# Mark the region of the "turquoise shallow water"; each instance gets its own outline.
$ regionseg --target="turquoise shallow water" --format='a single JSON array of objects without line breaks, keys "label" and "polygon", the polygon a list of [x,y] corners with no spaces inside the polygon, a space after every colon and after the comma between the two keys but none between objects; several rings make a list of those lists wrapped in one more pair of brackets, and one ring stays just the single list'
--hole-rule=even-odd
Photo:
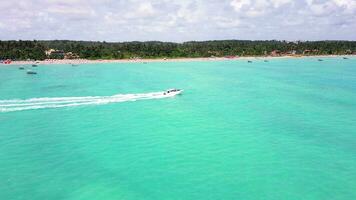
[{"label": "turquoise shallow water", "polygon": [[102,105],[97,104],[56,108],[33,109],[14,112],[0,112],[0,199],[18,200],[23,199],[69,199],[128,199],[166,200],[249,199],[273,200],[277,199],[346,200],[356,199],[356,58],[345,60],[326,57],[322,63],[313,58],[299,59],[276,59],[269,62],[257,61],[250,64],[244,61],[198,62],[131,64],[91,64],[74,67],[67,65],[39,66],[37,76],[30,76],[14,67],[0,67],[0,98],[2,106],[11,104],[3,100],[26,99],[45,97],[72,97],[109,96],[120,94],[145,94],[176,87],[186,90],[181,97],[119,102]]}]

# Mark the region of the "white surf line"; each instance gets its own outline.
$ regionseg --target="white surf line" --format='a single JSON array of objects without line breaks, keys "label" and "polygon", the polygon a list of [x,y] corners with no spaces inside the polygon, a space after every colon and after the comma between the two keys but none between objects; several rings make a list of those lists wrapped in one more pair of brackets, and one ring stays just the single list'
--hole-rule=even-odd
[{"label": "white surf line", "polygon": [[0,112],[9,112],[40,109],[52,108],[56,108],[71,107],[89,105],[99,105],[113,103],[142,100],[156,99],[172,97],[162,94],[165,92],[152,92],[154,93],[130,94],[118,94],[111,96],[98,96],[76,97],[50,97],[38,98],[24,99],[0,100]]}]

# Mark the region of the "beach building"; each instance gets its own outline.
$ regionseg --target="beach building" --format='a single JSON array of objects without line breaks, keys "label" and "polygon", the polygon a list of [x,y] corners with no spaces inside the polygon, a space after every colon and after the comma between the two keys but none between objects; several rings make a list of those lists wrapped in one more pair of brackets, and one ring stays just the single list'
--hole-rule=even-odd
[{"label": "beach building", "polygon": [[53,52],[52,51],[51,55],[62,56],[64,57],[65,53],[65,52],[61,50],[57,50]]},{"label": "beach building", "polygon": [[59,59],[63,59],[65,56],[65,52],[62,50],[48,49],[50,50],[45,51],[45,55],[46,53],[47,57],[52,58]]},{"label": "beach building", "polygon": [[50,50],[46,50],[45,53],[48,57],[49,56],[53,53],[52,52],[57,51],[54,49],[48,49]]},{"label": "beach building", "polygon": [[298,52],[295,50],[290,50],[292,51],[288,51],[287,54],[292,55],[294,55]]},{"label": "beach building", "polygon": [[64,54],[64,59],[78,59],[79,57],[80,56],[76,54],[71,52],[68,52]]},{"label": "beach building", "polygon": [[275,50],[271,52],[270,55],[274,57],[281,56],[281,52],[279,50]]},{"label": "beach building", "polygon": [[308,50],[304,50],[303,53],[304,54],[308,54],[312,52],[313,51],[306,49]]},{"label": "beach building", "polygon": [[62,50],[48,49],[50,50],[45,51],[45,55],[46,53],[47,57],[51,58],[62,59],[78,59],[79,57],[80,56],[72,52],[68,52],[66,53]]}]

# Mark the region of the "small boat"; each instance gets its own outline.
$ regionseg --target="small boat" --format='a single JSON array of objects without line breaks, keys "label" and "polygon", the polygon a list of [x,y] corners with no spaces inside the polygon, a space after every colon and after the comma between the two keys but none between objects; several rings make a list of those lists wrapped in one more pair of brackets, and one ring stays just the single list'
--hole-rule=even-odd
[{"label": "small boat", "polygon": [[319,62],[324,60],[322,60],[322,59],[318,59]]},{"label": "small boat", "polygon": [[175,96],[180,94],[184,91],[180,89],[170,89],[166,91],[162,94],[164,95],[169,96]]},{"label": "small boat", "polygon": [[252,61],[250,60],[248,60],[248,63],[252,63]]},{"label": "small boat", "polygon": [[29,71],[31,70],[27,71],[27,74],[34,75],[38,73],[34,71]]},{"label": "small boat", "polygon": [[20,70],[24,70],[26,68],[22,67],[17,68]]},{"label": "small boat", "polygon": [[270,62],[268,60],[264,60],[264,62]]},{"label": "small boat", "polygon": [[349,59],[347,57],[343,57],[343,59]]},{"label": "small boat", "polygon": [[76,67],[80,65],[77,64],[72,64],[72,67]]},{"label": "small boat", "polygon": [[36,64],[32,64],[32,67],[38,67],[38,65]]}]

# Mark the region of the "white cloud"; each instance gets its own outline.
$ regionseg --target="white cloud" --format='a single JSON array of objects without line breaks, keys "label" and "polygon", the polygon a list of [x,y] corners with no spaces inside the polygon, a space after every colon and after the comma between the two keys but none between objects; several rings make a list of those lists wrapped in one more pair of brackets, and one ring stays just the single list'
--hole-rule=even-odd
[{"label": "white cloud", "polygon": [[333,0],[334,3],[338,6],[344,8],[347,13],[351,14],[356,15],[356,1],[354,0]]},{"label": "white cloud", "polygon": [[232,38],[239,39],[301,39],[305,40],[310,39],[314,40],[321,39],[356,39],[356,0],[218,0],[100,0],[19,0],[15,1],[5,0],[0,3],[0,39],[71,39],[116,41],[139,40],[162,40],[177,41]]},{"label": "white cloud", "polygon": [[219,28],[228,29],[233,29],[239,27],[241,25],[241,21],[238,19],[227,18],[218,16],[218,17],[213,18],[213,19]]},{"label": "white cloud", "polygon": [[141,3],[138,8],[139,13],[145,15],[151,15],[155,13],[155,12],[151,3],[147,2],[143,3]]},{"label": "white cloud", "polygon": [[248,7],[251,5],[251,0],[235,0],[231,1],[230,5],[231,3],[231,6],[236,10],[234,11],[240,12],[243,8]]},{"label": "white cloud", "polygon": [[277,8],[278,8],[284,5],[289,4],[294,2],[291,0],[270,0],[274,7]]},{"label": "white cloud", "polygon": [[356,15],[356,1],[354,0],[328,0],[324,1],[310,0],[306,0],[306,1],[312,12],[312,14],[318,15],[320,16],[334,14],[339,14],[337,15],[343,14]]},{"label": "white cloud", "polygon": [[293,2],[290,0],[231,0],[230,4],[236,12],[242,16],[253,17],[259,17],[267,14],[272,12],[282,6]]}]

